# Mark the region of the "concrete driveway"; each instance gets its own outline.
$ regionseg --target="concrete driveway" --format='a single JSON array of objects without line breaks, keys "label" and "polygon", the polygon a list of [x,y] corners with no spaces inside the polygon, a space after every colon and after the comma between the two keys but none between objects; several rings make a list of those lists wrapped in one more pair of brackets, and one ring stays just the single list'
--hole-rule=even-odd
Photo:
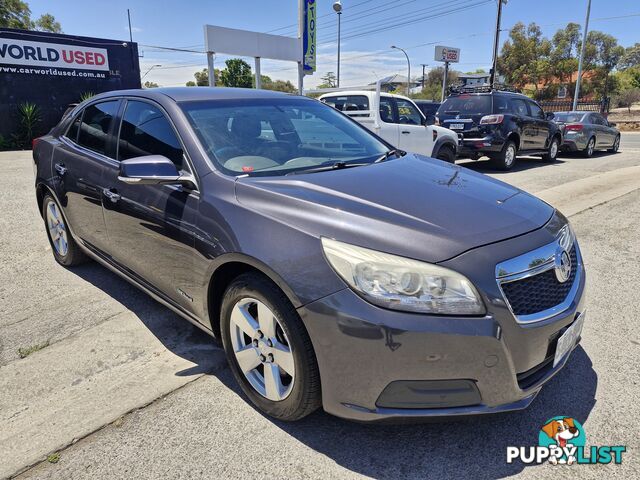
[{"label": "concrete driveway", "polygon": [[[34,201],[30,152],[0,152],[0,232],[0,477],[17,475],[27,478],[362,478],[469,478],[534,477],[631,478],[640,476],[638,457],[640,422],[638,372],[640,345],[637,323],[640,297],[640,134],[624,134],[619,155],[599,154],[590,159],[563,157],[551,166],[534,159],[522,159],[513,173],[493,173],[483,161],[464,164],[538,194],[569,214],[580,240],[588,271],[588,315],[582,342],[565,369],[546,386],[528,411],[420,425],[375,426],[350,423],[319,412],[294,424],[275,422],[254,410],[236,387],[219,348],[210,338],[99,265],[90,264],[69,271],[54,263]],[[585,426],[588,445],[627,445],[623,465],[563,467],[510,465],[505,462],[507,445],[536,445],[540,424],[555,415],[571,415]]]}]

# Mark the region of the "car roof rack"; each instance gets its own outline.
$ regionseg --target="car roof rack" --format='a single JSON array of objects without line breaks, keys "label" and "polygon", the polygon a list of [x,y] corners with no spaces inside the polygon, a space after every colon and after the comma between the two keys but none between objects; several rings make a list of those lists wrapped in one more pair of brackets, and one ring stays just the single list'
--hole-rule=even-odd
[{"label": "car roof rack", "polygon": [[473,85],[469,86],[461,85],[452,85],[449,89],[449,93],[452,95],[457,95],[467,93],[489,93],[493,91],[501,91],[513,93],[522,93],[519,89],[508,85],[502,84],[495,84],[493,87],[489,85]]}]

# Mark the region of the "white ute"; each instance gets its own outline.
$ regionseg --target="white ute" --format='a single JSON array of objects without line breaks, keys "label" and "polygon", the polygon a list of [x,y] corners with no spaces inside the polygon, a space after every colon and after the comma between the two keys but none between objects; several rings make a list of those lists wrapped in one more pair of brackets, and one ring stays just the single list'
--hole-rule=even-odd
[{"label": "white ute", "polygon": [[375,91],[350,89],[326,89],[322,92],[332,91],[319,96],[319,100],[339,110],[364,126],[392,145],[402,150],[420,154],[450,162],[455,162],[458,146],[458,134],[449,129],[433,125],[425,125],[426,119],[420,110],[412,100],[404,96],[386,93],[382,93],[378,84]]}]

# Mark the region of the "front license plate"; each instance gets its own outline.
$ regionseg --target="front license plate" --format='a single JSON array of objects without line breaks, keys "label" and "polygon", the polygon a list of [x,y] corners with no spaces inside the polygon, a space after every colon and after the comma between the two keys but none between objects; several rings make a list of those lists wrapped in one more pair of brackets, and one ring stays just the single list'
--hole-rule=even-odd
[{"label": "front license plate", "polygon": [[585,312],[582,312],[571,326],[562,335],[557,342],[556,350],[553,365],[554,369],[558,363],[565,357],[565,355],[571,351],[580,336],[584,322]]},{"label": "front license plate", "polygon": [[448,128],[454,130],[463,130],[464,128],[464,124],[462,123],[451,123]]}]

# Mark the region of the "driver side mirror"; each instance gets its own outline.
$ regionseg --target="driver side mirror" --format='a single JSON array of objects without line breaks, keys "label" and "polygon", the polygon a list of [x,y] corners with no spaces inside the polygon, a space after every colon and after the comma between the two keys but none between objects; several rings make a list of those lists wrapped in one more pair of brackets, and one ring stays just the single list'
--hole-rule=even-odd
[{"label": "driver side mirror", "polygon": [[161,155],[148,155],[121,161],[118,179],[125,183],[133,185],[152,185],[179,184],[191,189],[196,189],[195,181],[191,175],[181,175],[178,171],[174,163],[168,158]]},{"label": "driver side mirror", "polygon": [[617,125],[617,123],[613,122],[608,122],[609,127],[616,127]]},{"label": "driver side mirror", "polygon": [[551,120],[556,117],[555,116],[553,112],[547,112],[545,113],[545,117],[547,120]]}]

